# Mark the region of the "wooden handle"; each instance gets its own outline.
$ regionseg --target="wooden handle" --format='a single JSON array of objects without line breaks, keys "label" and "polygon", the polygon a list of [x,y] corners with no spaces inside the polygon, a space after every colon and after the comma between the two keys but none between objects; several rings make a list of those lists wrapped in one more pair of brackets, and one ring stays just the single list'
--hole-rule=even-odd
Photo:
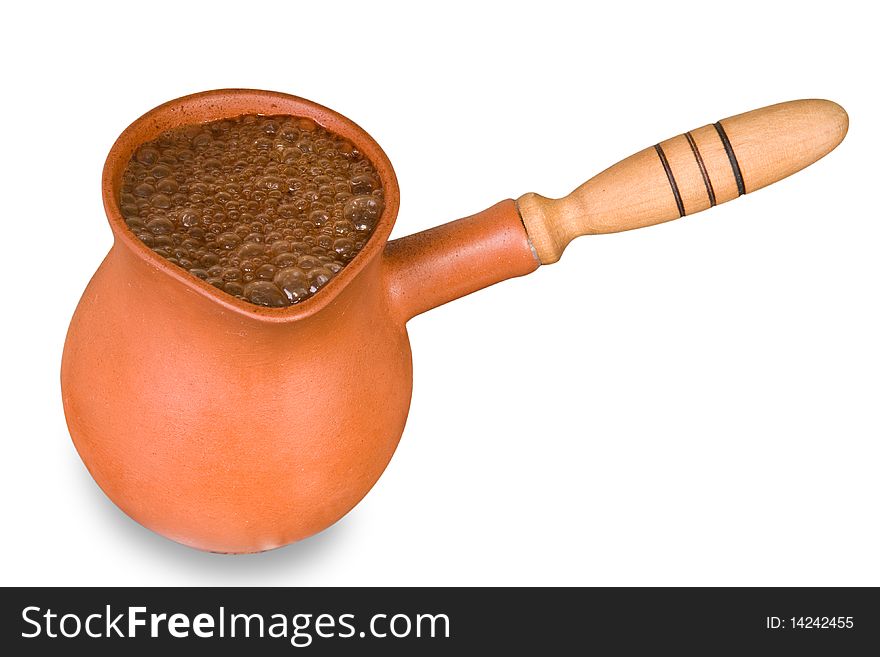
[{"label": "wooden handle", "polygon": [[667,140],[633,155],[601,173],[562,199],[548,199],[532,192],[516,200],[529,237],[543,265],[556,262],[570,241],[581,235],[619,232],[664,222],[698,212],[766,186],[805,168],[835,148],[847,134],[848,118],[842,107],[828,100],[797,100],[770,106],[728,118]]}]

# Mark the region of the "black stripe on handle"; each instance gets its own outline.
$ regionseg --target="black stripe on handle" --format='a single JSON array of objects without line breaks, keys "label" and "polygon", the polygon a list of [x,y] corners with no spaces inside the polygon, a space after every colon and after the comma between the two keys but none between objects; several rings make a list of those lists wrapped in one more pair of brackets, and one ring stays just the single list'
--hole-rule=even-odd
[{"label": "black stripe on handle", "polygon": [[728,137],[720,121],[713,124],[722,142],[732,168],[736,182],[738,191],[738,195],[745,195],[746,191],[740,167]]},{"label": "black stripe on handle", "polygon": [[685,212],[682,199],[676,182],[673,175],[672,171],[665,154],[659,143],[654,146],[654,147],[659,157],[671,187],[679,213],[679,217],[685,217]]},{"label": "black stripe on handle", "polygon": [[686,132],[685,135],[700,170],[710,203],[710,207],[714,207],[716,204],[716,198],[713,187],[706,168],[696,143],[690,132]]}]

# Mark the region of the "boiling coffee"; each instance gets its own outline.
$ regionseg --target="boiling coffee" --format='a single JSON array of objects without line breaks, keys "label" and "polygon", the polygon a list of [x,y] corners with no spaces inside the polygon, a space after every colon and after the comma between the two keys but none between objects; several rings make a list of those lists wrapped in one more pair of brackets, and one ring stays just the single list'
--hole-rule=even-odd
[{"label": "boiling coffee", "polygon": [[357,255],[373,232],[384,206],[383,189],[374,165],[348,140],[326,130],[310,119],[288,116],[244,115],[236,118],[176,128],[139,147],[124,170],[119,205],[127,225],[144,244],[169,261],[227,293],[257,305],[281,307],[299,303],[313,295]]}]

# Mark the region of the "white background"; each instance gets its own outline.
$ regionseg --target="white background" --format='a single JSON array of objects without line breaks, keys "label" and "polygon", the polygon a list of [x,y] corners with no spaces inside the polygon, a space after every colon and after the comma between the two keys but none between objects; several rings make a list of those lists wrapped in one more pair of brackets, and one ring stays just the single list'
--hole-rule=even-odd
[{"label": "white background", "polygon": [[[9,3],[3,11],[2,200],[4,295],[2,314],[2,555],[2,584],[219,585],[463,584],[644,585],[880,585],[880,346],[880,220],[877,207],[878,104],[876,23],[867,2],[607,3],[588,8],[585,3],[203,3]],[[313,99],[353,118],[382,144],[399,174],[402,204],[395,237],[430,227],[532,190],[557,197],[624,156],[667,137],[749,109],[800,97],[832,98],[849,110],[850,134],[839,149],[801,174],[705,214],[636,232],[577,240],[559,263],[432,311],[410,322],[416,383],[409,422],[392,464],[367,498],[335,527],[301,543],[260,555],[224,556],[196,552],[153,534],[119,512],[90,479],[68,438],[60,401],[59,366],[65,330],[81,293],[112,242],[100,201],[102,159],[121,130],[149,108],[192,91],[234,86],[280,90]]]}]

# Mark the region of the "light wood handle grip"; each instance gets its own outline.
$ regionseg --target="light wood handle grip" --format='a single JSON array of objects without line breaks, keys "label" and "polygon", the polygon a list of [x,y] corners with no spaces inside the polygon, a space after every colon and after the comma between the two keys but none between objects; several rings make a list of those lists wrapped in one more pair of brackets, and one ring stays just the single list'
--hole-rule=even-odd
[{"label": "light wood handle grip", "polygon": [[532,192],[516,200],[528,235],[542,263],[547,264],[557,261],[570,241],[581,235],[619,232],[664,222],[701,211],[761,188],[788,176],[815,162],[836,147],[847,133],[848,115],[839,105],[827,100],[797,100],[770,106],[728,118],[667,140],[633,155],[601,173],[562,199],[548,199]]}]

